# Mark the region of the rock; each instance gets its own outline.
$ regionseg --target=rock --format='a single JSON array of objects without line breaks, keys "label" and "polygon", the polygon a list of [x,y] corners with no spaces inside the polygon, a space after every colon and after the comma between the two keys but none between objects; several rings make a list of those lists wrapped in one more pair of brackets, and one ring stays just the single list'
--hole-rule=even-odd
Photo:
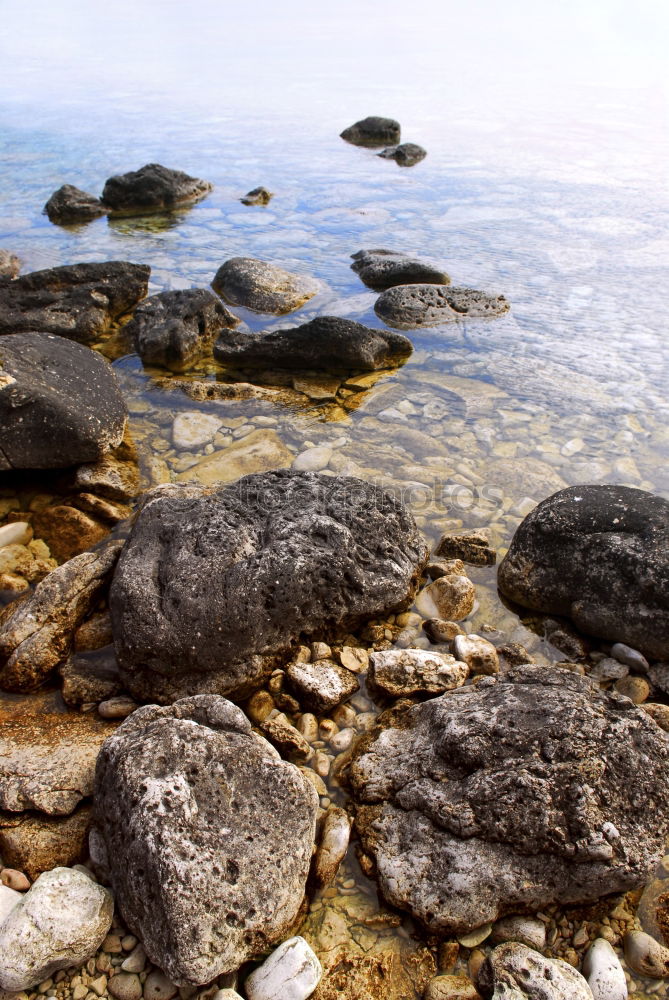
[{"label": "rock", "polygon": [[19,274],[21,266],[21,261],[19,257],[6,250],[0,249],[0,277],[14,278]]},{"label": "rock", "polygon": [[430,642],[434,644],[443,644],[450,643],[458,635],[463,634],[461,627],[457,623],[436,618],[431,618],[423,621],[423,629]]},{"label": "rock", "polygon": [[290,723],[285,715],[280,714],[264,720],[258,725],[264,736],[281,752],[288,756],[293,755],[300,759],[305,760],[311,755],[311,747],[298,730]]},{"label": "rock", "polygon": [[534,610],[570,617],[578,629],[592,635],[630,645],[657,660],[669,656],[669,500],[631,487],[604,485],[570,487],[546,499],[526,517],[515,534],[509,550],[498,570],[498,586],[509,599]]},{"label": "rock", "polygon": [[286,387],[278,389],[257,386],[246,382],[225,383],[190,379],[158,378],[152,381],[152,386],[162,391],[171,391],[178,390],[196,402],[215,401],[233,401],[256,400],[287,406],[303,406],[307,401],[304,395]]},{"label": "rock", "polygon": [[332,449],[326,446],[316,446],[303,450],[294,460],[292,464],[292,468],[297,471],[317,472],[327,468],[330,459],[333,453]]},{"label": "rock", "polygon": [[467,635],[456,635],[453,641],[453,647],[456,658],[467,665],[473,675],[492,675],[499,672],[499,661],[497,651],[492,643],[478,635],[471,633]]},{"label": "rock", "polygon": [[526,916],[509,916],[497,921],[492,928],[491,941],[496,944],[511,941],[519,942],[538,951],[543,951],[546,945],[546,925],[537,918]]},{"label": "rock", "polygon": [[98,198],[70,184],[65,184],[52,194],[44,207],[44,212],[52,223],[62,225],[67,225],[87,222],[106,214],[106,210]]},{"label": "rock", "polygon": [[352,270],[357,273],[366,286],[378,291],[382,291],[393,286],[417,283],[450,284],[450,278],[446,272],[422,260],[413,258],[405,254],[383,249],[361,250],[351,255],[354,262],[351,266]]},{"label": "rock", "polygon": [[302,901],[312,850],[318,798],[312,786],[295,766],[282,760],[272,746],[253,732],[243,712],[221,697],[199,695],[162,709],[154,705],[137,709],[106,742],[99,756],[96,777],[95,806],[108,857],[116,859],[111,869],[112,885],[126,926],[141,940],[148,955],[178,986],[201,985],[233,969],[279,940],[292,925]]},{"label": "rock", "polygon": [[412,166],[423,160],[427,155],[427,151],[419,145],[414,143],[404,143],[399,145],[387,148],[377,155],[383,158],[390,159],[394,159],[399,166],[408,167]]},{"label": "rock", "polygon": [[302,377],[294,375],[291,380],[293,388],[296,392],[302,393],[312,401],[320,403],[324,402],[335,401],[341,386],[341,376],[331,376],[320,374],[322,375],[302,376]]},{"label": "rock", "polygon": [[286,673],[286,679],[293,693],[303,706],[317,714],[325,714],[348,698],[360,688],[355,674],[331,660],[321,659],[314,663],[293,663],[288,666]]},{"label": "rock", "polygon": [[241,367],[258,365],[292,369],[301,368],[324,371],[372,371],[393,366],[407,359],[413,350],[408,338],[388,331],[372,329],[350,320],[326,316],[316,318],[300,326],[269,331],[258,334],[235,331],[225,333],[214,345],[214,356],[221,364],[235,364]]},{"label": "rock", "polygon": [[172,427],[172,441],[176,450],[196,451],[212,441],[222,425],[222,418],[217,416],[196,411],[186,411],[176,415]]},{"label": "rock", "polygon": [[393,649],[372,653],[370,659],[370,669],[368,675],[368,683],[386,694],[396,698],[418,694],[440,694],[463,685],[469,673],[467,663],[459,662],[452,655],[410,648],[405,650]]},{"label": "rock", "polygon": [[76,652],[85,652],[99,650],[112,643],[113,639],[111,627],[111,621],[108,611],[102,611],[91,616],[77,629],[74,639],[74,648]]},{"label": "rock", "polygon": [[[87,837],[90,824],[91,808],[87,805],[81,805],[69,816],[47,816],[36,812],[14,813],[0,812],[0,854],[5,861],[23,870],[31,880],[35,880],[39,875],[56,867],[71,867],[84,859],[87,854]],[[91,754],[89,788],[91,784],[95,756]]]},{"label": "rock", "polygon": [[96,461],[83,463],[75,469],[63,474],[61,481],[63,488],[73,491],[86,491],[113,502],[125,502],[133,500],[140,491],[140,477],[137,452],[127,435],[121,444],[112,452],[103,456]]},{"label": "rock", "polygon": [[441,537],[435,549],[435,555],[449,559],[458,559],[470,564],[480,566],[490,566],[495,564],[496,558],[496,551],[490,547],[488,534],[482,530],[461,535],[447,533]]},{"label": "rock", "polygon": [[6,524],[0,527],[0,547],[17,544],[21,545],[25,545],[32,539],[33,531],[29,523],[22,521],[15,522]]},{"label": "rock", "polygon": [[313,993],[322,976],[322,967],[317,957],[304,939],[298,936],[291,938],[284,942],[255,970],[247,977],[244,986],[248,1000],[305,1000]]},{"label": "rock", "polygon": [[264,428],[260,428],[224,449],[213,453],[195,464],[177,477],[177,482],[197,482],[205,486],[212,486],[232,483],[249,474],[269,472],[273,470],[290,468],[294,459],[294,454],[286,446],[274,430]]},{"label": "rock", "polygon": [[129,692],[138,699],[171,700],[179,694],[207,690],[241,699],[258,687],[301,635],[322,635],[323,629],[349,629],[363,620],[406,607],[414,593],[427,550],[405,506],[377,487],[349,477],[329,477],[286,470],[247,477],[224,489],[164,486],[150,492],[135,522],[113,580],[110,603],[118,660]]},{"label": "rock", "polygon": [[399,123],[392,119],[376,116],[370,116],[357,122],[340,133],[340,137],[352,144],[368,147],[376,147],[399,143],[401,131]]},{"label": "rock", "polygon": [[467,977],[459,975],[439,975],[430,981],[424,994],[424,1000],[481,1000],[480,995],[471,981]]},{"label": "rock", "polygon": [[395,286],[382,293],[377,300],[374,307],[376,314],[389,326],[400,329],[413,329],[440,325],[444,323],[470,318],[487,318],[501,315],[509,310],[510,306],[504,295],[494,295],[468,288],[429,284],[407,284]]},{"label": "rock", "polygon": [[131,337],[135,350],[142,359],[143,364],[167,368],[177,372],[185,371],[197,360],[211,353],[212,344],[223,329],[236,327],[240,321],[224,305],[217,296],[205,289],[187,289],[159,293],[147,299],[136,308],[132,319],[124,329],[126,334]]},{"label": "rock", "polygon": [[611,649],[611,656],[619,662],[625,665],[638,673],[648,674],[649,666],[647,659],[638,651],[622,643],[614,643]]},{"label": "rock", "polygon": [[669,762],[669,742],[663,732],[628,700],[603,691],[585,677],[549,667],[523,666],[428,701],[388,713],[354,750],[349,776],[358,805],[356,824],[363,851],[374,859],[381,892],[394,905],[407,910],[434,934],[460,933],[519,909],[539,910],[552,903],[583,902],[643,885],[660,854],[669,818],[662,791]]},{"label": "rock", "polygon": [[626,962],[633,972],[652,978],[660,979],[669,978],[669,949],[660,944],[648,934],[642,931],[632,931],[625,934],[623,941]]},{"label": "rock", "polygon": [[144,166],[138,170],[111,177],[106,181],[102,195],[102,203],[114,215],[134,215],[169,210],[200,200],[213,189],[213,185],[206,181],[189,176],[185,173],[152,163]]},{"label": "rock", "polygon": [[628,992],[625,974],[619,959],[611,945],[605,938],[598,938],[593,943],[586,954],[583,963],[582,972],[587,981],[595,1000],[627,1000]]},{"label": "rock", "polygon": [[116,321],[146,295],[150,270],[148,266],[116,261],[100,263],[84,263],[53,268],[29,273],[14,279],[0,277],[0,334],[37,331],[59,335],[83,343],[91,343],[107,332]]},{"label": "rock", "polygon": [[133,949],[130,955],[122,962],[121,969],[125,972],[140,973],[144,971],[146,964],[146,954],[142,945],[138,943]]},{"label": "rock", "polygon": [[341,665],[356,674],[363,673],[367,670],[369,661],[369,655],[367,649],[350,646],[343,646],[339,655]]},{"label": "rock", "polygon": [[493,995],[496,1000],[564,1000],[593,1000],[592,993],[584,977],[570,965],[562,960],[548,958],[520,943],[510,942],[498,946],[487,958],[479,972],[479,987],[486,997]]},{"label": "rock", "polygon": [[428,619],[439,619],[457,622],[464,619],[473,611],[475,602],[475,586],[467,577],[459,575],[449,575],[438,578],[422,589],[416,600],[416,606],[421,614]]},{"label": "rock", "polygon": [[273,193],[263,186],[259,186],[251,190],[241,199],[241,203],[248,206],[263,205],[267,205],[273,196]]},{"label": "rock", "polygon": [[33,514],[31,520],[35,532],[48,546],[52,556],[61,563],[65,562],[91,548],[110,534],[108,526],[100,523],[75,507],[67,505],[49,506]]},{"label": "rock", "polygon": [[[426,984],[434,973],[434,961],[426,950],[398,954],[386,949],[373,953],[364,953],[361,948],[356,948],[356,942],[345,922],[339,917],[339,921],[331,920],[345,942],[339,947],[332,948],[324,955],[317,949],[324,966],[324,974],[311,1000],[403,1000],[422,996]],[[356,936],[360,937],[360,928],[355,928]]]},{"label": "rock", "polygon": [[0,970],[0,988],[10,991],[30,989],[48,978],[59,969],[80,965],[95,953],[110,928],[113,911],[113,899],[110,892],[78,871],[66,868],[57,868],[40,876],[0,926],[0,951],[4,958]]},{"label": "rock", "polygon": [[320,289],[320,284],[307,276],[294,274],[276,266],[254,258],[244,257],[237,257],[228,260],[219,268],[212,282],[212,288],[230,304],[244,307],[257,312],[281,315],[297,309],[316,294]]},{"label": "rock", "polygon": [[30,888],[30,881],[22,871],[13,868],[5,867],[0,871],[0,881],[3,887],[7,887],[20,892],[24,892]]},{"label": "rock", "polygon": [[669,705],[658,703],[646,703],[642,704],[643,709],[665,732],[669,732]]},{"label": "rock", "polygon": [[101,718],[106,719],[123,719],[127,717],[139,707],[137,703],[127,696],[119,696],[102,701],[98,706],[98,712]]},{"label": "rock", "polygon": [[59,468],[94,460],[120,443],[126,427],[127,410],[111,367],[101,356],[85,347],[53,335],[37,333],[16,334],[0,339],[0,422],[2,426],[2,439],[0,447],[0,470]]},{"label": "rock", "polygon": [[122,689],[118,665],[113,647],[109,645],[100,649],[72,655],[58,668],[62,681],[62,693],[65,703],[72,707],[79,707],[87,703],[101,702],[120,693]]},{"label": "rock", "polygon": [[144,994],[145,1000],[172,1000],[178,991],[176,986],[159,970],[153,970],[147,977],[144,987]]},{"label": "rock", "polygon": [[[108,992],[117,1000],[140,1000],[143,994],[142,984],[137,974],[122,972],[110,978],[108,985]],[[147,992],[147,996],[153,995]]]},{"label": "rock", "polygon": [[51,572],[29,595],[8,607],[0,624],[0,687],[6,690],[21,692],[35,690],[58,664],[64,662],[72,643],[74,633],[85,617],[89,614],[105,588],[122,546],[123,542],[111,541],[95,552],[82,553]]},{"label": "rock", "polygon": [[342,809],[336,806],[330,806],[324,818],[320,842],[314,859],[313,870],[313,875],[316,885],[322,887],[331,883],[336,876],[340,865],[346,855],[349,843],[351,827],[351,820],[348,814]]}]

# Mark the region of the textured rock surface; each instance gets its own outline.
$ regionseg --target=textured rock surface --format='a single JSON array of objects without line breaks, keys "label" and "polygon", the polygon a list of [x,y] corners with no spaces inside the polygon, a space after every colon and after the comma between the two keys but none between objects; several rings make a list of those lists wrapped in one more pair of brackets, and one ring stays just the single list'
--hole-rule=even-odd
[{"label": "textured rock surface", "polygon": [[450,278],[446,272],[425,261],[413,258],[405,254],[384,249],[359,250],[351,256],[354,262],[351,266],[352,270],[357,273],[365,285],[375,290],[382,291],[393,286],[418,283],[450,284]]},{"label": "textured rock surface", "polygon": [[318,984],[322,975],[322,967],[317,957],[304,939],[297,935],[285,941],[256,969],[246,979],[244,987],[248,1000],[307,1000]]},{"label": "textured rock surface", "polygon": [[367,679],[372,686],[393,697],[409,696],[415,694],[440,694],[463,685],[469,673],[469,669],[466,663],[457,661],[452,655],[418,649],[392,649],[373,653],[370,658],[370,667]]},{"label": "textured rock surface", "polygon": [[321,659],[313,663],[293,663],[287,669],[286,678],[293,693],[304,707],[318,714],[325,714],[348,698],[358,690],[359,684],[354,674],[345,668],[328,659]]},{"label": "textured rock surface", "polygon": [[110,892],[79,871],[66,868],[57,868],[40,876],[0,927],[0,953],[3,959],[0,969],[0,988],[11,991],[28,989],[47,979],[59,969],[80,965],[95,953],[108,931],[112,921],[113,899]]},{"label": "textured rock surface", "polygon": [[412,166],[423,160],[427,155],[427,151],[419,145],[414,143],[404,143],[397,146],[389,148],[378,154],[381,158],[394,159],[399,166],[408,167]]},{"label": "textured rock surface", "polygon": [[246,477],[226,489],[166,486],[151,492],[139,515],[114,576],[110,600],[115,643],[122,673],[132,695],[165,701],[200,689],[242,697],[249,694],[299,636],[344,628],[385,611],[404,608],[412,598],[427,551],[411,515],[403,505],[377,487],[349,477],[330,477],[287,470]]},{"label": "textured rock surface", "polygon": [[256,473],[262,473],[291,466],[295,455],[289,450],[275,431],[271,429],[259,428],[233,444],[202,459],[177,477],[179,482],[190,482],[194,481],[206,486],[220,485],[234,482],[244,476]]},{"label": "textured rock surface", "polygon": [[379,318],[393,328],[410,329],[433,326],[461,319],[494,317],[508,311],[510,303],[501,295],[493,295],[469,288],[429,284],[397,285],[382,293],[376,301],[374,308]]},{"label": "textured rock surface", "polygon": [[627,699],[602,691],[586,678],[565,671],[526,666],[386,716],[387,729],[377,728],[357,746],[350,777],[359,806],[356,823],[364,850],[376,861],[380,887],[391,903],[408,910],[431,930],[440,933],[466,931],[521,907],[537,910],[554,901],[583,901],[642,885],[661,852],[669,816],[664,792],[669,766],[669,739],[647,716]]},{"label": "textured rock surface", "polygon": [[210,353],[213,342],[223,329],[237,326],[240,322],[224,305],[217,296],[205,289],[189,289],[163,292],[149,298],[138,306],[131,321],[125,328],[125,332],[132,337],[135,350],[145,364],[165,367],[177,371],[182,371],[199,358]]},{"label": "textured rock surface", "polygon": [[559,959],[550,959],[520,943],[511,942],[498,946],[486,960],[479,975],[479,987],[486,998],[493,996],[496,1000],[592,1000],[592,993],[584,977],[569,964]]},{"label": "textured rock surface", "polygon": [[212,282],[212,286],[229,304],[246,307],[257,312],[280,315],[293,311],[310,299],[319,291],[321,285],[313,279],[303,275],[291,273],[281,268],[258,259],[245,257],[236,257],[228,260],[218,270]]},{"label": "textured rock surface", "polygon": [[119,261],[99,263],[80,263],[28,273],[12,280],[8,278],[0,278],[0,334],[36,331],[57,334],[82,343],[90,343],[109,330],[110,326],[146,295],[150,270],[148,266]]},{"label": "textured rock surface", "polygon": [[566,488],[545,500],[528,515],[517,530],[508,553],[499,568],[498,585],[507,597],[534,610],[569,616],[581,631],[607,639],[621,641],[656,659],[669,658],[669,502],[659,496],[625,486],[595,485]]},{"label": "textured rock surface", "polygon": [[62,468],[81,462],[90,462],[121,442],[125,430],[127,411],[112,368],[100,355],[83,346],[50,334],[24,333],[0,339],[0,423],[3,429],[0,444],[0,470],[15,468]]},{"label": "textured rock surface", "polygon": [[[91,817],[91,806],[84,804],[77,808],[71,815],[54,817],[34,812],[16,813],[0,812],[0,855],[5,863],[24,872],[30,880],[35,880],[39,875],[56,867],[64,866],[68,867],[83,861],[87,855],[87,838]],[[90,780],[93,775],[95,755],[90,758]],[[111,730],[107,727],[98,747]]]},{"label": "textured rock surface", "polygon": [[379,116],[369,116],[346,128],[340,135],[346,141],[356,145],[372,147],[399,143],[401,132],[400,124],[395,120]]},{"label": "textured rock surface", "polygon": [[19,274],[21,267],[21,261],[18,256],[6,250],[0,250],[0,276],[5,277],[14,278]]},{"label": "textured rock surface", "polygon": [[224,698],[197,695],[166,708],[151,706],[138,709],[104,745],[97,766],[95,807],[111,866],[112,885],[126,924],[140,938],[149,957],[178,985],[209,983],[217,975],[232,970],[281,939],[294,921],[303,897],[311,856],[319,797],[298,768],[282,760],[272,746],[254,732],[244,714]]},{"label": "textured rock surface", "polygon": [[70,184],[65,184],[51,195],[44,208],[44,212],[52,223],[64,225],[87,222],[106,214],[106,209],[98,198]]},{"label": "textured rock surface", "polygon": [[270,331],[259,334],[236,332],[224,333],[214,346],[214,357],[221,363],[242,366],[259,365],[283,368],[334,371],[371,371],[386,367],[405,359],[411,354],[412,346],[409,340],[401,335],[381,330],[376,330],[350,320],[333,317],[319,317],[301,326]]},{"label": "textured rock surface", "polygon": [[102,203],[115,215],[126,215],[172,209],[199,200],[213,189],[213,185],[206,181],[192,177],[183,172],[152,163],[144,166],[138,170],[111,177],[106,181],[102,195]]},{"label": "textured rock surface", "polygon": [[262,205],[267,205],[273,196],[273,193],[263,186],[259,186],[249,191],[241,200],[242,204],[249,206]]}]

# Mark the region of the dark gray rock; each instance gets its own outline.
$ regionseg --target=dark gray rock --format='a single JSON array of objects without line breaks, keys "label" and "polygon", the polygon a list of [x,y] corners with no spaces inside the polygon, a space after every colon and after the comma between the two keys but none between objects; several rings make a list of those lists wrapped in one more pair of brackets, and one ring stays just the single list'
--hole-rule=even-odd
[{"label": "dark gray rock", "polygon": [[313,847],[318,797],[313,787],[296,766],[282,760],[272,745],[255,733],[242,711],[221,697],[200,695],[161,709],[154,705],[136,710],[103,745],[96,769],[95,806],[98,826],[105,843],[115,897],[127,927],[140,938],[149,957],[179,986],[203,985],[259,954],[286,935],[302,903]]},{"label": "dark gray rock", "polygon": [[0,470],[17,469],[64,468],[78,463],[94,461],[121,442],[125,430],[127,410],[112,368],[102,356],[84,346],[50,334],[38,333],[22,333],[0,339]]},{"label": "dark gray rock", "polygon": [[355,263],[351,265],[352,270],[357,273],[365,285],[377,291],[382,291],[396,285],[403,285],[417,283],[424,283],[450,285],[450,278],[446,272],[426,262],[412,258],[405,254],[383,249],[360,250],[351,256]]},{"label": "dark gray rock", "polygon": [[377,314],[387,325],[400,329],[410,329],[433,326],[462,319],[494,317],[506,313],[511,306],[503,295],[491,295],[482,291],[461,287],[426,284],[407,284],[393,287],[380,294],[374,307]]},{"label": "dark gray rock", "polygon": [[350,320],[324,316],[296,327],[271,330],[257,334],[238,331],[227,332],[214,344],[213,355],[220,363],[242,367],[255,366],[339,372],[372,371],[392,366],[408,358],[412,351],[412,344],[406,337],[384,330],[376,330]]},{"label": "dark gray rock", "polygon": [[643,885],[661,855],[669,823],[669,808],[665,792],[669,771],[669,737],[627,698],[603,691],[586,677],[548,667],[522,666],[418,705],[389,712],[356,749],[349,775],[358,804],[356,824],[364,851],[374,860],[382,893],[394,905],[407,910],[435,934],[464,932],[511,912],[540,910],[551,904],[588,901]]},{"label": "dark gray rock", "polygon": [[501,944],[490,953],[479,972],[478,986],[485,998],[515,1000],[593,1000],[593,994],[585,978],[564,960],[548,958],[527,945],[515,941]]},{"label": "dark gray rock", "polygon": [[377,116],[370,116],[355,123],[340,133],[340,137],[355,145],[369,147],[376,147],[399,143],[401,133],[400,124],[395,120]]},{"label": "dark gray rock", "polygon": [[205,289],[192,289],[163,292],[151,297],[138,306],[131,321],[125,328],[144,364],[166,367],[175,371],[182,371],[199,358],[211,352],[212,343],[223,329],[237,326],[240,321],[223,304],[217,296]]},{"label": "dark gray rock", "polygon": [[65,184],[50,197],[44,208],[44,212],[52,223],[63,225],[87,222],[106,214],[107,210],[98,198],[72,185]]},{"label": "dark gray rock", "polygon": [[350,629],[361,620],[407,606],[413,596],[426,555],[425,545],[407,508],[379,488],[351,477],[329,477],[286,470],[248,476],[225,488],[163,486],[152,491],[140,511],[113,580],[110,599],[114,639],[123,679],[129,692],[141,700],[169,701],[182,695],[202,691],[225,694],[240,700],[252,692],[301,637]]},{"label": "dark gray rock", "polygon": [[142,214],[173,209],[200,200],[213,189],[213,185],[205,180],[192,177],[183,172],[152,163],[144,166],[138,170],[111,177],[106,181],[102,195],[102,202],[113,215],[125,215]]},{"label": "dark gray rock", "polygon": [[241,199],[240,198],[242,204],[250,206],[261,205],[267,205],[273,196],[273,193],[263,186],[254,188],[250,191]]},{"label": "dark gray rock", "polygon": [[294,274],[276,266],[254,258],[236,257],[225,262],[218,270],[211,284],[215,291],[231,304],[248,308],[254,311],[276,315],[282,315],[297,309],[316,294],[320,289],[318,282],[306,276]]},{"label": "dark gray rock", "polygon": [[146,295],[150,270],[148,266],[116,261],[101,263],[84,263],[53,268],[26,274],[14,279],[0,277],[0,334],[36,331],[52,333],[85,343],[93,342],[109,330],[112,325]]},{"label": "dark gray rock", "polygon": [[6,250],[0,250],[0,277],[15,278],[19,273],[21,266],[21,261],[18,256]]},{"label": "dark gray rock", "polygon": [[394,159],[399,166],[408,167],[412,166],[423,160],[427,155],[427,151],[419,145],[414,143],[403,143],[403,144],[389,148],[378,154],[381,158]]},{"label": "dark gray rock", "polygon": [[654,659],[669,659],[669,502],[661,497],[633,488],[610,485],[587,485],[563,489],[539,504],[522,522],[498,571],[498,586],[512,600],[533,610],[570,617],[576,626],[585,633],[626,644]]}]

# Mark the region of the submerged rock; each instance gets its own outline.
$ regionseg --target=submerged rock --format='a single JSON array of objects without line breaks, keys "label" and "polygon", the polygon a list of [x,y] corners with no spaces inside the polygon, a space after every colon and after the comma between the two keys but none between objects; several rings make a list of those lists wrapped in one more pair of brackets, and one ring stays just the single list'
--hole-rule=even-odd
[{"label": "submerged rock", "polygon": [[399,143],[401,132],[400,124],[395,120],[388,118],[376,116],[370,116],[355,123],[340,133],[340,137],[352,144],[368,147],[375,147]]},{"label": "submerged rock", "polygon": [[267,205],[273,196],[273,193],[263,186],[259,186],[250,191],[241,199],[241,203],[248,206],[263,205]]},{"label": "submerged rock", "polygon": [[427,151],[419,145],[414,143],[403,143],[403,144],[389,148],[378,154],[381,158],[394,159],[399,166],[408,167],[412,166],[421,161],[427,156]]},{"label": "submerged rock", "polygon": [[21,261],[18,256],[6,250],[0,250],[0,277],[14,278],[19,274],[21,266]]},{"label": "submerged rock", "polygon": [[258,365],[281,368],[329,371],[373,371],[390,366],[406,359],[412,352],[411,342],[404,336],[387,331],[373,329],[350,320],[327,316],[316,318],[300,326],[269,331],[258,334],[232,331],[221,336],[214,346],[214,357],[221,363],[243,367]]},{"label": "submerged rock", "polygon": [[510,309],[509,301],[502,295],[493,295],[470,288],[428,284],[395,285],[381,294],[374,307],[378,316],[391,327],[402,329],[411,329],[434,326],[453,321],[470,318],[486,318],[501,315]]},{"label": "submerged rock", "polygon": [[204,984],[266,950],[289,930],[302,902],[312,853],[318,795],[296,766],[282,760],[270,744],[254,732],[243,712],[221,697],[199,696],[179,701],[167,709],[153,705],[136,710],[105,743],[98,760],[95,800],[96,814],[111,865],[112,886],[126,925],[140,938],[150,959],[179,986]]},{"label": "submerged rock", "polygon": [[293,663],[287,668],[286,679],[291,690],[300,703],[310,711],[323,715],[353,695],[359,688],[359,684],[354,673],[328,659],[320,659],[313,663]]},{"label": "submerged rock", "polygon": [[65,184],[50,197],[44,208],[44,212],[53,224],[66,225],[87,222],[106,214],[107,210],[98,198],[70,184]]},{"label": "submerged rock", "polygon": [[215,291],[219,294],[230,304],[245,307],[257,312],[280,315],[290,312],[298,308],[315,295],[320,289],[319,283],[309,277],[288,272],[281,268],[257,259],[245,257],[236,257],[225,262],[218,270],[211,284]]},{"label": "submerged rock", "polygon": [[566,488],[543,501],[523,520],[499,569],[498,584],[503,594],[525,607],[543,612],[568,616],[582,632],[627,644],[655,659],[669,658],[669,502],[661,497],[634,488],[610,485],[590,485]]},{"label": "submerged rock", "polygon": [[182,694],[205,690],[241,698],[251,693],[300,637],[351,627],[362,620],[405,607],[412,598],[427,551],[409,510],[381,489],[358,479],[285,471],[249,476],[226,488],[162,486],[148,494],[126,545],[112,584],[110,601],[115,643],[122,675],[131,694],[141,699],[170,700]]},{"label": "submerged rock", "polygon": [[431,264],[398,252],[382,249],[359,250],[351,256],[354,261],[351,268],[361,279],[366,286],[375,290],[382,291],[394,286],[416,283],[450,284],[450,278],[447,273]]},{"label": "submerged rock", "polygon": [[479,974],[479,986],[485,997],[514,1000],[592,1000],[593,995],[587,982],[580,973],[565,961],[545,957],[540,953],[520,943],[510,942],[498,946],[486,959]]},{"label": "submerged rock", "polygon": [[197,482],[207,487],[232,483],[246,475],[266,472],[291,466],[294,456],[274,430],[259,428],[233,444],[202,459],[177,477],[179,482]]},{"label": "submerged rock", "polygon": [[106,181],[102,195],[102,203],[115,215],[143,214],[151,212],[171,209],[200,200],[213,189],[213,185],[206,181],[192,177],[183,172],[152,163],[144,166],[138,170],[111,177]]},{"label": "submerged rock", "polygon": [[429,701],[388,714],[355,751],[349,775],[358,804],[356,825],[364,851],[374,859],[382,893],[394,905],[407,910],[434,934],[462,933],[520,908],[535,912],[552,903],[583,902],[643,885],[662,852],[669,816],[664,790],[669,772],[669,740],[644,712],[614,693],[606,693],[586,678],[564,671],[525,665]]}]

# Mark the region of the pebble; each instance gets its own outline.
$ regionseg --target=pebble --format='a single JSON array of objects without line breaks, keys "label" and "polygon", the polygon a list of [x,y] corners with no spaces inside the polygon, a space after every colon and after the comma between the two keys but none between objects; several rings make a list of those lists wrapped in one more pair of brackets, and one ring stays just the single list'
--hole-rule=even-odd
[{"label": "pebble", "polygon": [[213,441],[223,422],[217,417],[196,411],[188,411],[177,414],[172,425],[172,442],[177,450],[195,451]]},{"label": "pebble", "polygon": [[33,536],[33,528],[28,522],[18,521],[0,526],[0,547],[15,544],[25,546],[30,542]]},{"label": "pebble", "polygon": [[171,1000],[177,994],[177,987],[159,970],[153,970],[147,977],[144,984],[144,996],[145,1000]]},{"label": "pebble", "polygon": [[629,667],[614,658],[608,657],[604,657],[595,664],[589,671],[589,675],[595,679],[601,681],[614,681],[619,680],[627,676],[629,672]]},{"label": "pebble", "polygon": [[487,923],[465,934],[457,936],[457,941],[464,947],[471,948],[475,948],[490,936],[492,929],[492,923]]},{"label": "pebble", "polygon": [[472,674],[492,675],[499,672],[499,660],[496,648],[487,640],[473,633],[468,635],[456,635],[453,641],[453,647],[456,658],[468,665]]},{"label": "pebble", "polygon": [[344,751],[350,747],[356,732],[351,728],[345,728],[336,733],[330,740],[330,744],[335,751],[338,752]]},{"label": "pebble", "polygon": [[124,951],[131,952],[137,946],[138,942],[137,938],[133,935],[129,934],[123,937],[121,941],[122,948]]},{"label": "pebble", "polygon": [[126,972],[121,972],[109,980],[108,990],[111,995],[119,1000],[140,1000],[143,992],[141,983],[138,975]]},{"label": "pebble", "polygon": [[623,941],[625,958],[628,965],[633,971],[651,978],[662,979],[669,977],[669,950],[643,931],[632,931],[625,934]]},{"label": "pebble", "polygon": [[582,972],[588,983],[593,994],[594,1000],[627,1000],[628,994],[627,985],[624,971],[616,953],[608,941],[600,937],[594,941],[585,956],[583,961]]},{"label": "pebble", "polygon": [[105,994],[107,987],[107,976],[103,974],[93,980],[89,984],[89,989],[94,992],[97,996],[101,997]]},{"label": "pebble", "polygon": [[333,719],[341,729],[351,728],[354,724],[356,719],[356,713],[352,706],[348,704],[343,704],[336,707],[332,713],[332,717]]},{"label": "pebble", "polygon": [[133,973],[139,973],[143,972],[146,964],[146,955],[142,944],[138,943],[123,962],[121,968],[124,972]]},{"label": "pebble", "polygon": [[350,837],[351,819],[343,809],[332,805],[326,814],[323,824],[321,840],[315,856],[313,874],[318,885],[322,887],[332,882],[347,851]]},{"label": "pebble", "polygon": [[493,943],[501,943],[507,941],[517,941],[542,952],[546,945],[546,926],[542,921],[533,917],[519,916],[509,916],[499,920],[493,925],[491,939]]},{"label": "pebble", "polygon": [[134,712],[139,706],[133,699],[128,696],[117,696],[101,702],[98,706],[98,712],[101,717],[107,719],[122,719],[126,718]]},{"label": "pebble", "polygon": [[0,881],[2,885],[19,892],[26,892],[30,887],[30,882],[24,873],[15,869],[9,868],[4,868],[0,874]]},{"label": "pebble", "polygon": [[369,655],[367,649],[349,646],[344,646],[339,655],[339,661],[341,665],[355,673],[362,673],[367,670],[369,662]]},{"label": "pebble", "polygon": [[258,725],[265,721],[271,713],[276,708],[276,704],[271,694],[265,690],[260,690],[253,695],[246,706],[246,713],[252,722]]},{"label": "pebble", "polygon": [[645,703],[641,706],[665,732],[669,732],[669,706],[661,703]]},{"label": "pebble", "polygon": [[315,715],[311,713],[303,713],[296,723],[296,727],[306,741],[310,744],[318,740],[319,734],[319,728],[318,721]]},{"label": "pebble", "polygon": [[467,576],[451,575],[441,577],[426,586],[418,595],[416,599],[416,606],[425,618],[437,618],[456,621],[464,620],[474,609],[475,599],[475,586]]},{"label": "pebble", "polygon": [[480,995],[471,980],[464,976],[458,975],[441,975],[433,978],[428,984],[423,996],[425,1000],[480,1000]]},{"label": "pebble", "polygon": [[649,669],[649,664],[646,658],[638,651],[622,643],[615,643],[611,649],[611,655],[614,659],[627,666],[631,669],[639,673],[647,673]]},{"label": "pebble", "polygon": [[292,464],[293,470],[312,472],[321,471],[327,467],[333,453],[333,449],[326,446],[317,446],[308,448],[296,456]]},{"label": "pebble", "polygon": [[642,677],[630,675],[615,682],[614,687],[617,692],[629,698],[636,704],[641,704],[647,700],[651,692],[650,684]]},{"label": "pebble", "polygon": [[303,937],[297,936],[284,942],[255,970],[247,978],[244,985],[248,1000],[306,1000],[316,988],[322,976],[322,968],[318,959]]},{"label": "pebble", "polygon": [[327,643],[316,641],[311,643],[310,649],[312,661],[316,661],[322,659],[331,659],[332,653],[331,647]]}]

